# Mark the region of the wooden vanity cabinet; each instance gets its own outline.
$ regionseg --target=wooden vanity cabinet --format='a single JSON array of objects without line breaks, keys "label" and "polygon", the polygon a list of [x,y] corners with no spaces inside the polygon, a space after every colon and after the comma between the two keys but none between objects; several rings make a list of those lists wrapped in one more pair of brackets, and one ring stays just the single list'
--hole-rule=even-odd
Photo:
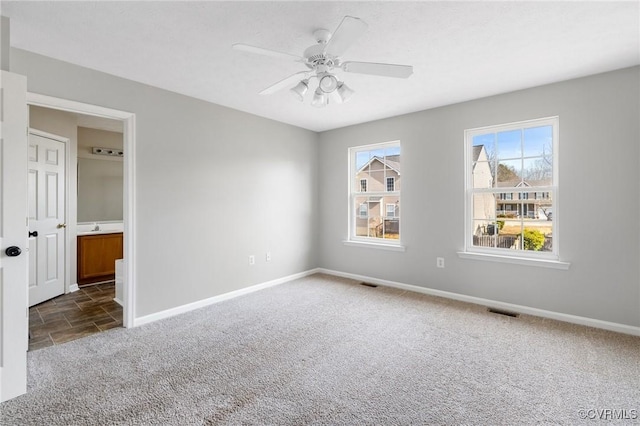
[{"label": "wooden vanity cabinet", "polygon": [[82,285],[96,282],[112,280],[115,279],[115,260],[123,258],[123,233],[108,233],[110,234],[84,235],[77,237],[77,245],[78,259],[77,263],[78,277],[78,284]]}]

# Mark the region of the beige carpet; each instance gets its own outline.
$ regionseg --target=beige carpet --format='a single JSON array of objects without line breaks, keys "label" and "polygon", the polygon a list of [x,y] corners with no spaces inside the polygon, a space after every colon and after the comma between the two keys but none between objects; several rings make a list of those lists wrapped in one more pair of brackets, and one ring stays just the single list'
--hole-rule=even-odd
[{"label": "beige carpet", "polygon": [[366,287],[352,281],[315,275],[131,330],[117,329],[76,341],[29,353],[29,394],[1,404],[0,424],[7,425],[84,425],[141,424],[184,425],[217,424],[370,424],[382,425],[429,424],[597,424],[602,419],[623,424],[640,424],[640,338],[525,316],[514,318],[489,313],[483,307],[391,289]]}]

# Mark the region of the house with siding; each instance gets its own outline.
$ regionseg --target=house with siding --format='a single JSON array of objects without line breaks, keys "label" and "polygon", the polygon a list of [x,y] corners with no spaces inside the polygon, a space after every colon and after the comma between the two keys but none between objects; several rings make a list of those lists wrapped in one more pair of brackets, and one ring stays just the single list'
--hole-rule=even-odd
[{"label": "house with siding", "polygon": [[400,205],[399,193],[401,186],[400,155],[392,155],[383,157],[375,156],[357,170],[355,186],[363,196],[356,197],[356,236],[384,236],[390,238],[397,238],[399,231]]}]

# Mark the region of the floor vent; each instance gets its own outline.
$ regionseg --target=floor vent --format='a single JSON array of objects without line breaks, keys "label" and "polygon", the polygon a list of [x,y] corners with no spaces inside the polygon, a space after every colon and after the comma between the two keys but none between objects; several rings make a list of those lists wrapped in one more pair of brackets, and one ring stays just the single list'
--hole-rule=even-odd
[{"label": "floor vent", "polygon": [[360,284],[364,286],[375,288],[378,287],[377,285],[365,282],[361,282]]},{"label": "floor vent", "polygon": [[515,318],[518,318],[520,314],[508,311],[492,308],[487,308],[488,312],[501,315],[507,316]]}]

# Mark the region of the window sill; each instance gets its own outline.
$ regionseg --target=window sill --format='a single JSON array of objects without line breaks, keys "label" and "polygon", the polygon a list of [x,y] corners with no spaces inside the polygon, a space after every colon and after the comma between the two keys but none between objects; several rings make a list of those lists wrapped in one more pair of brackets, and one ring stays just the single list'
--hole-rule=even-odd
[{"label": "window sill", "polygon": [[568,270],[570,266],[570,262],[564,262],[556,260],[544,259],[537,259],[499,255],[481,253],[465,252],[457,252],[459,258],[466,259],[487,261],[522,265],[548,268],[564,270]]},{"label": "window sill", "polygon": [[400,245],[396,245],[377,243],[358,241],[354,241],[346,240],[342,243],[347,246],[370,248],[392,251],[401,252],[405,252],[405,247]]}]

